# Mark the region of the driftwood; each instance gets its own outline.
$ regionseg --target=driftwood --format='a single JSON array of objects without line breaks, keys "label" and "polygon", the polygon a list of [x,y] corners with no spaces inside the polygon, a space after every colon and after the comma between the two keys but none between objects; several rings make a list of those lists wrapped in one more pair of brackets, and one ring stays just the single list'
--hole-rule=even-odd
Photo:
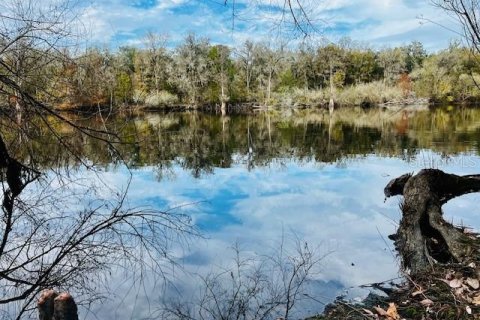
[{"label": "driftwood", "polygon": [[403,214],[397,233],[391,236],[402,259],[403,268],[413,275],[426,271],[435,264],[457,263],[466,264],[479,261],[480,240],[475,234],[467,233],[465,229],[454,226],[443,219],[442,205],[454,198],[465,194],[480,191],[480,175],[459,176],[434,169],[421,170],[417,175],[406,174],[390,181],[384,190],[386,197],[398,195],[404,195],[404,200],[401,206]]},{"label": "driftwood", "polygon": [[42,292],[38,301],[37,306],[39,314],[39,320],[78,320],[77,306],[72,296],[68,293],[61,293],[59,294],[53,290],[47,289]]}]

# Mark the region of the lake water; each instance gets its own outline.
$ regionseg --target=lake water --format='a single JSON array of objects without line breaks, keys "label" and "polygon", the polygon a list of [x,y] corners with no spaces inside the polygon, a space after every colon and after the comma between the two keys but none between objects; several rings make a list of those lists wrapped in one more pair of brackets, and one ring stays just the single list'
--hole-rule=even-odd
[{"label": "lake water", "polygon": [[[391,179],[406,173],[432,167],[458,174],[478,173],[480,166],[479,146],[480,138],[480,110],[447,107],[433,109],[353,110],[338,110],[332,115],[321,111],[305,110],[274,111],[224,117],[196,113],[145,114],[114,120],[116,127],[122,126],[123,138],[133,143],[120,147],[131,170],[120,164],[112,164],[107,151],[98,149],[87,141],[84,148],[88,159],[99,164],[97,176],[107,185],[123,190],[131,177],[128,195],[129,205],[155,208],[189,215],[203,237],[189,239],[185,245],[172,249],[182,270],[178,269],[168,286],[161,286],[147,276],[147,281],[133,284],[125,273],[114,276],[112,300],[92,307],[89,312],[80,308],[81,318],[120,319],[141,318],[152,314],[160,318],[161,301],[173,299],[187,304],[204,291],[200,278],[229,271],[234,265],[235,251],[231,247],[238,246],[242,257],[260,260],[278,255],[281,247],[286,256],[294,251],[295,244],[307,245],[321,258],[294,310],[294,318],[316,314],[337,295],[345,294],[350,298],[364,298],[369,291],[356,288],[365,284],[399,278],[399,265],[392,243],[387,236],[393,233],[400,218],[399,197],[384,201],[383,188]],[[452,222],[480,229],[480,212],[476,209],[480,195],[474,194],[455,199],[445,206],[445,214]],[[88,171],[80,170],[78,174],[88,177]],[[124,299],[130,303],[120,303]]]}]

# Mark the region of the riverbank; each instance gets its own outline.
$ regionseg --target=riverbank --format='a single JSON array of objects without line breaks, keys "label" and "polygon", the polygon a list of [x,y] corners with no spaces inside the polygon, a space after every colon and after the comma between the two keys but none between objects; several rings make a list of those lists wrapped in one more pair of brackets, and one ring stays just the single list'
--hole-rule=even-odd
[{"label": "riverbank", "polygon": [[[389,105],[428,105],[430,102],[430,98],[420,97],[416,97],[415,93],[410,91],[406,92],[397,86],[389,86],[380,81],[363,84],[336,89],[332,92],[327,88],[315,90],[309,90],[296,88],[285,91],[273,92],[270,99],[255,99],[254,101],[242,102],[232,102],[226,104],[226,111],[237,112],[268,108],[293,108],[297,109],[320,108],[328,109],[330,100],[333,99],[335,107],[340,107],[344,108],[357,107],[367,108],[388,106]],[[210,111],[221,110],[221,103],[200,103],[196,105],[187,105],[183,104],[175,105],[160,104],[156,105],[148,104],[138,105],[138,107],[149,111],[158,110],[177,110],[182,111],[192,109]]]},{"label": "riverbank", "polygon": [[436,266],[429,271],[415,277],[415,280],[405,274],[405,280],[399,284],[387,283],[379,283],[371,284],[371,288],[376,290],[371,292],[365,300],[359,303],[348,301],[340,297],[325,307],[323,314],[308,318],[308,320],[322,320],[345,319],[353,320],[376,319],[393,320],[406,319],[410,320],[431,319],[440,319],[445,320],[452,319],[480,319],[480,293],[479,286],[480,268],[475,264],[464,265],[452,263],[440,266]]},{"label": "riverbank", "polygon": [[[227,114],[236,113],[246,113],[261,110],[265,110],[274,109],[278,110],[285,109],[329,109],[329,99],[323,98],[324,99],[311,101],[299,100],[295,102],[291,101],[278,101],[271,104],[267,104],[259,102],[242,102],[226,104],[223,112],[220,104],[200,104],[196,105],[182,104],[165,105],[151,106],[139,104],[134,104],[110,107],[111,106],[87,106],[83,105],[77,106],[63,107],[53,106],[57,110],[71,112],[96,112],[100,111],[105,112],[122,112],[126,111],[141,112],[173,112],[200,111],[210,113],[223,113]],[[409,97],[389,100],[381,100],[372,102],[371,100],[361,100],[361,102],[356,104],[350,104],[343,100],[335,100],[335,109],[340,108],[355,108],[359,107],[364,109],[377,108],[404,107],[418,107],[422,108],[427,107],[431,104],[429,99],[425,98],[416,98]]]},{"label": "riverbank", "polygon": [[[343,108],[360,107],[365,108],[380,107],[392,105],[428,105],[433,99],[425,97],[419,97],[412,91],[403,89],[397,85],[388,85],[381,81],[372,82],[337,88],[332,91],[328,88],[312,89],[291,88],[287,90],[274,91],[268,99],[264,96],[253,96],[248,99],[233,99],[225,104],[225,112],[242,112],[270,108],[289,108],[297,109],[320,108],[328,109],[332,99],[336,108]],[[161,91],[156,99],[138,98],[131,101],[120,103],[113,103],[105,99],[101,100],[85,97],[79,100],[63,99],[46,103],[56,110],[65,111],[99,111],[97,110],[116,112],[130,110],[155,111],[178,111],[197,110],[209,112],[221,112],[222,104],[218,101],[199,101],[195,103],[187,103],[175,95]],[[15,108],[11,101],[19,101],[14,97],[2,103],[5,108]]]}]

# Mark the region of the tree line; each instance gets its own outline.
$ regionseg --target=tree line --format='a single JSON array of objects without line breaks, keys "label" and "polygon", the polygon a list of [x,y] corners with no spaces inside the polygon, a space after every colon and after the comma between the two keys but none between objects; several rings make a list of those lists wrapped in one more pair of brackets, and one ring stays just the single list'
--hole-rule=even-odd
[{"label": "tree line", "polygon": [[[333,97],[338,104],[351,105],[378,103],[417,97],[460,102],[477,100],[480,95],[478,85],[480,78],[478,55],[456,43],[436,53],[427,53],[422,44],[416,41],[404,46],[376,50],[347,39],[334,43],[327,43],[316,46],[302,44],[294,49],[289,46],[247,41],[236,48],[211,43],[208,39],[189,34],[176,48],[169,48],[165,37],[151,33],[146,36],[143,47],[122,46],[115,51],[105,48],[92,47],[79,54],[66,50],[42,54],[25,44],[16,44],[19,48],[6,53],[4,60],[16,68],[15,75],[23,81],[17,81],[22,90],[60,109],[88,106],[108,106],[143,105],[149,107],[184,105],[192,106],[252,102],[268,105],[276,104],[285,105],[303,102],[310,104],[323,104]],[[3,104],[12,104],[13,91]]]},{"label": "tree line", "polygon": [[[454,42],[445,50],[428,54],[421,43],[416,41],[404,46],[376,50],[347,39],[334,43],[327,43],[316,46],[303,44],[293,49],[287,45],[248,41],[235,48],[210,43],[208,39],[189,34],[176,48],[169,48],[165,37],[151,33],[146,36],[143,47],[123,46],[114,51],[107,48],[92,47],[79,54],[67,50],[36,55],[34,49],[20,43],[18,49],[6,54],[4,61],[14,68],[22,90],[56,107],[65,109],[87,106],[110,106],[141,105],[152,107],[184,105],[193,106],[251,102],[268,105],[276,104],[287,105],[301,102],[312,105],[321,105],[333,97],[337,104],[350,105],[372,104],[417,97],[460,102],[477,100],[480,95],[478,84],[480,80],[480,68],[477,62],[478,55]],[[4,104],[10,103],[16,92],[11,92],[9,98]],[[0,71],[8,74],[9,70],[2,66]]]}]

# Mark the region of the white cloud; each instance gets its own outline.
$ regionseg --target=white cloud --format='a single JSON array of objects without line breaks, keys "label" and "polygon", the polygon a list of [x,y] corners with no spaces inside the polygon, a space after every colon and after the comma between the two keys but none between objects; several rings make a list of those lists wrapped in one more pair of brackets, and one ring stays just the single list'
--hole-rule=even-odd
[{"label": "white cloud", "polygon": [[[87,5],[84,9],[80,19],[88,30],[94,43],[117,45],[129,43],[139,43],[138,38],[148,31],[169,34],[174,43],[180,41],[186,33],[192,31],[209,38],[216,43],[228,43],[235,44],[248,38],[258,40],[270,38],[278,31],[275,27],[282,18],[282,13],[273,8],[282,8],[283,0],[271,0],[253,1],[247,0],[237,1],[235,16],[235,29],[232,33],[232,16],[231,7],[224,7],[221,2],[206,0],[169,0],[159,1],[156,5],[146,9],[131,6],[128,2],[117,0],[100,0]],[[305,0],[304,4],[311,19],[317,22],[320,27],[324,29],[324,36],[333,40],[342,36],[348,36],[355,40],[369,42],[376,46],[397,45],[420,39],[424,41],[427,48],[434,49],[445,47],[449,40],[458,36],[437,25],[438,24],[455,29],[459,27],[444,13],[431,5],[428,1],[387,0],[361,0],[353,2],[344,0],[326,1],[320,3],[310,0]],[[285,19],[291,19],[287,13]],[[426,20],[418,19],[422,15]],[[428,22],[429,18],[436,23]]]}]

